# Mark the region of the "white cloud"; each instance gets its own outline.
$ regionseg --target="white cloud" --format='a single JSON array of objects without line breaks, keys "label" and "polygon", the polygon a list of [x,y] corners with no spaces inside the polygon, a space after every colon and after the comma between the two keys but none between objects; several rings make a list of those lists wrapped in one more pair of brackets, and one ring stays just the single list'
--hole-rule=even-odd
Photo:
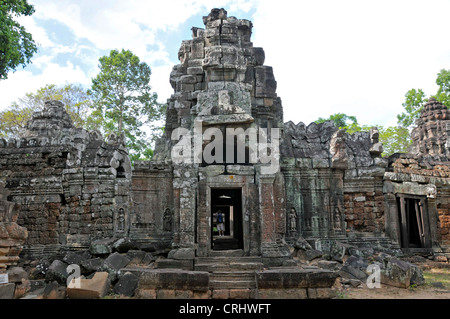
[{"label": "white cloud", "polygon": [[[21,70],[11,74],[9,74],[8,79],[0,82],[1,102],[0,109],[3,109],[7,107],[14,101],[16,101],[27,93],[31,92],[34,93],[40,88],[48,84],[63,85],[69,83],[78,83],[84,85],[90,85],[90,77],[77,66],[68,63],[64,66],[49,62],[45,64],[41,74],[36,75],[26,70]],[[49,57],[42,57],[43,61]]]}]

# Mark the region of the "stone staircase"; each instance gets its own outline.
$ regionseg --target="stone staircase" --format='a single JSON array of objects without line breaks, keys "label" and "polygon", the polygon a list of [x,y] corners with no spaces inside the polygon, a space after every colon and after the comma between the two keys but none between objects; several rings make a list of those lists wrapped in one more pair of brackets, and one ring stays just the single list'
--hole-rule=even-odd
[{"label": "stone staircase", "polygon": [[231,251],[226,251],[221,254],[217,252],[217,256],[207,257],[198,257],[195,259],[194,268],[195,271],[205,271],[210,273],[210,289],[214,290],[227,289],[256,289],[256,277],[255,272],[263,269],[261,257],[253,257],[233,256],[233,253],[230,254]]}]

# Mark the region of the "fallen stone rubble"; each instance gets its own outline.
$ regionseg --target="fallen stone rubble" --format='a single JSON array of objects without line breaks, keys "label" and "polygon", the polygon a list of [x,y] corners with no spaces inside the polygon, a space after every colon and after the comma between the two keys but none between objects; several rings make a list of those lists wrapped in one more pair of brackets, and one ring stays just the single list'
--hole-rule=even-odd
[{"label": "fallen stone rubble", "polygon": [[[332,270],[338,272],[340,283],[345,287],[360,287],[372,283],[378,280],[381,285],[385,284],[390,286],[402,288],[408,288],[412,285],[421,285],[425,283],[422,270],[419,266],[408,261],[410,257],[403,254],[401,250],[395,249],[357,247],[337,242],[331,246],[328,253],[313,249],[304,239],[300,238],[291,249],[295,259],[300,263],[319,268]],[[426,259],[425,257],[417,256],[416,260],[419,259]],[[436,259],[431,255],[426,258]],[[378,278],[375,277],[379,274]]]},{"label": "fallen stone rubble", "polygon": [[[183,270],[171,269],[157,269],[158,261],[167,260],[174,256],[168,250],[160,249],[155,245],[141,245],[126,238],[110,238],[93,242],[88,250],[69,251],[65,254],[39,260],[23,260],[16,266],[8,269],[9,285],[0,285],[0,298],[5,299],[61,299],[124,298],[145,298],[145,294],[137,294],[141,276],[144,281],[154,277],[153,273],[167,272],[183,274]],[[258,287],[261,292],[258,298],[277,298],[280,289],[304,286],[291,282],[293,277],[308,282],[314,279],[314,273],[323,275],[325,270],[328,279],[334,282],[326,286],[353,288],[366,286],[375,266],[380,270],[379,283],[396,287],[407,288],[413,285],[421,285],[425,282],[421,268],[409,261],[414,260],[420,261],[427,258],[418,256],[414,258],[404,256],[400,250],[391,250],[371,248],[360,248],[337,242],[327,251],[314,250],[305,239],[300,238],[291,248],[291,252],[294,257],[283,267],[275,267],[256,273],[258,282],[268,287]],[[77,287],[74,280],[69,280],[74,277],[73,269],[78,268],[81,276]],[[310,298],[309,294],[298,294],[298,298]],[[308,271],[304,274],[298,273],[296,277],[291,274],[296,271]],[[327,295],[323,298],[335,298],[327,289]],[[273,282],[280,277],[281,284]],[[135,269],[144,269],[141,273]],[[201,294],[206,297],[212,294]],[[190,274],[198,272],[185,272]]]}]

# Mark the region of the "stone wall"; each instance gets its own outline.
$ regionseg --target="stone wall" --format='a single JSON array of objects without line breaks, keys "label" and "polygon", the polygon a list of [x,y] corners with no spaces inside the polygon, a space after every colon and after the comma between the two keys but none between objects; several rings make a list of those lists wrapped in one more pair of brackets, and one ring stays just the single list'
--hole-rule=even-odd
[{"label": "stone wall", "polygon": [[20,210],[20,206],[17,204],[7,200],[9,193],[0,182],[0,274],[6,271],[7,266],[17,265],[19,259],[19,255],[22,250],[22,246],[27,238],[28,234],[27,229],[18,225],[17,220]]},{"label": "stone wall", "polygon": [[83,129],[74,127],[62,103],[55,101],[48,101],[42,112],[35,112],[32,119],[28,124],[25,136],[20,139],[0,140],[0,179],[10,192],[8,199],[21,205],[21,211],[17,222],[28,229],[29,234],[24,252],[36,255],[57,252],[63,247],[80,247],[89,245],[91,239],[112,236],[118,229],[126,233],[130,206],[129,195],[131,172],[131,165],[122,139],[113,135],[105,142],[99,132],[89,132]]},{"label": "stone wall", "polygon": [[319,124],[315,123],[306,126],[302,123],[296,124],[289,122],[284,124],[284,138],[281,145],[282,165],[282,170],[286,180],[287,210],[294,209],[297,214],[297,228],[289,231],[289,237],[294,239],[299,235],[309,238],[338,238],[345,239],[349,233],[369,233],[375,236],[380,234],[384,228],[384,199],[382,191],[382,178],[388,163],[387,159],[381,158],[382,147],[378,140],[378,132],[375,128],[368,132],[357,132],[353,134],[349,134],[335,127],[331,121]]},{"label": "stone wall", "polygon": [[136,161],[133,171],[132,186],[132,199],[133,203],[132,212],[130,219],[130,239],[143,244],[154,244],[160,247],[171,247],[174,232],[176,229],[176,216],[174,215],[172,182],[173,178],[171,167],[162,163],[146,161]]}]

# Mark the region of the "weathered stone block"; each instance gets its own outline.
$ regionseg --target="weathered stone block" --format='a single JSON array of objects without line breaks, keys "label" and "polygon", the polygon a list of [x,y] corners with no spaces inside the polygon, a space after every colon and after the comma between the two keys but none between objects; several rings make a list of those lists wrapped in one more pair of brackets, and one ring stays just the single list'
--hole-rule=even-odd
[{"label": "weathered stone block", "polygon": [[141,274],[138,287],[141,289],[177,289],[197,291],[207,291],[209,288],[209,273],[194,271],[196,272],[185,271],[178,269],[150,269],[152,270],[147,270]]},{"label": "weathered stone block", "polygon": [[118,281],[114,286],[114,290],[113,290],[115,294],[123,295],[125,296],[130,297],[134,296],[135,292],[136,289],[138,285],[139,277],[134,274],[130,272],[126,272],[123,276],[120,277]]},{"label": "weathered stone block", "polygon": [[13,299],[14,295],[15,285],[14,283],[9,283],[7,284],[0,284],[0,299]]},{"label": "weathered stone block", "polygon": [[109,281],[107,272],[98,272],[94,274],[93,279],[80,279],[80,285],[78,288],[76,285],[76,281],[72,281],[67,288],[67,294],[70,299],[96,299],[103,298],[107,293],[109,289]]},{"label": "weathered stone block", "polygon": [[48,269],[45,276],[46,280],[50,282],[55,281],[62,285],[66,285],[67,277],[68,279],[67,268],[67,264],[59,260],[54,260]]}]

